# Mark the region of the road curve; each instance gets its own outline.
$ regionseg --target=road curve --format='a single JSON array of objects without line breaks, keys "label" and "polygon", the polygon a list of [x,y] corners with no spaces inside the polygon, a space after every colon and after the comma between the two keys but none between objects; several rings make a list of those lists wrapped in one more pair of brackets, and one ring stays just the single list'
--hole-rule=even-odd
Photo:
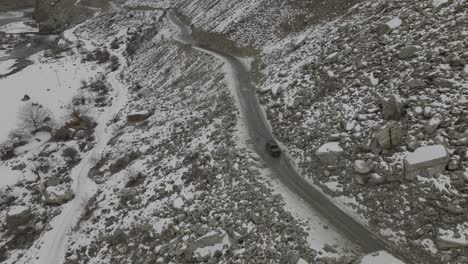
[{"label": "road curve", "polygon": [[208,47],[202,43],[197,43],[192,39],[190,27],[186,25],[179,19],[177,13],[173,10],[169,10],[168,15],[170,22],[178,28],[179,32],[177,40],[204,52],[220,58],[226,62],[232,69],[233,75],[235,82],[235,88],[243,116],[256,151],[271,170],[281,181],[285,185],[326,218],[335,228],[338,232],[360,246],[365,253],[369,253],[382,250],[386,250],[407,263],[412,262],[404,256],[402,256],[364,226],[347,214],[331,201],[331,199],[305,180],[304,178],[297,173],[288,157],[283,155],[279,158],[275,158],[270,156],[265,149],[265,145],[268,140],[274,140],[274,136],[257,100],[256,94],[256,90],[251,81],[249,71],[241,61],[235,57],[224,52]]}]

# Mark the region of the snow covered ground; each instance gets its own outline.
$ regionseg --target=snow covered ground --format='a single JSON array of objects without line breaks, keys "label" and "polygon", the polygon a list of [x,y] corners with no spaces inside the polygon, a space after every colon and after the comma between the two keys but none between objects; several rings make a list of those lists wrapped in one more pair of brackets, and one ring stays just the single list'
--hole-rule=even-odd
[{"label": "snow covered ground", "polygon": [[0,61],[0,75],[6,74],[11,71],[12,66],[16,63],[16,60],[3,60],[5,61]]},{"label": "snow covered ground", "polygon": [[27,94],[32,101],[43,105],[51,110],[55,118],[60,119],[67,111],[66,106],[70,104],[71,100],[81,85],[81,81],[96,75],[103,70],[97,69],[90,63],[82,65],[80,56],[69,56],[59,59],[44,59],[42,53],[32,56],[34,64],[13,75],[0,79],[0,86],[3,90],[0,99],[0,111],[3,113],[0,116],[0,122],[3,124],[0,129],[0,142],[6,141],[8,133],[18,125],[18,119],[17,115],[18,109],[25,103],[20,100]]}]

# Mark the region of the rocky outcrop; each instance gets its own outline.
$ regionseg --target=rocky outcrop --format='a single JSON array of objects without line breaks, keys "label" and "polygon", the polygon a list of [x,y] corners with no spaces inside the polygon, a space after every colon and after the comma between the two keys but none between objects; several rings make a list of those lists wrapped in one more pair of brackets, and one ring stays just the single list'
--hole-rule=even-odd
[{"label": "rocky outcrop", "polygon": [[413,153],[409,153],[404,159],[405,175],[405,179],[411,181],[415,179],[417,175],[424,176],[434,176],[444,171],[447,165],[449,159],[449,155],[446,149],[443,145],[435,145],[433,146],[429,146],[417,148]]}]

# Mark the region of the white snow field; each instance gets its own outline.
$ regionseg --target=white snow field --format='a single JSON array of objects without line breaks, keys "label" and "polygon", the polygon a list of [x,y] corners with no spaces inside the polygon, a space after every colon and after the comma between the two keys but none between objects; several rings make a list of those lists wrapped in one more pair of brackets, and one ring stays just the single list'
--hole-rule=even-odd
[{"label": "white snow field", "polygon": [[69,56],[56,60],[43,60],[42,53],[32,56],[34,64],[15,74],[9,76],[0,80],[0,88],[2,92],[0,99],[0,122],[2,125],[0,128],[0,142],[4,142],[7,138],[9,132],[17,126],[18,122],[17,113],[19,108],[25,103],[21,101],[24,95],[30,96],[32,102],[38,103],[50,109],[55,118],[60,118],[64,113],[64,107],[69,104],[78,89],[81,85],[81,80],[85,80],[97,74],[91,63],[87,64],[81,64],[79,56]]}]

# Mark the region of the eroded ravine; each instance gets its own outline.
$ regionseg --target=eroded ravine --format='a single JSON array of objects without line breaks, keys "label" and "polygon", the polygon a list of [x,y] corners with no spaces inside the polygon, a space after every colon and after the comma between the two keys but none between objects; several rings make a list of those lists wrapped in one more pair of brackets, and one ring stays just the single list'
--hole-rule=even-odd
[{"label": "eroded ravine", "polygon": [[386,250],[407,263],[412,263],[409,259],[387,244],[364,226],[346,213],[331,201],[331,198],[328,197],[314,186],[308,183],[295,169],[290,159],[287,155],[283,155],[279,158],[272,157],[265,151],[265,142],[275,139],[268,122],[264,116],[256,96],[256,90],[251,81],[249,71],[245,65],[237,58],[232,55],[216,49],[210,48],[203,44],[195,42],[192,37],[190,27],[182,22],[177,13],[173,10],[169,10],[168,17],[171,23],[176,26],[179,32],[176,40],[193,48],[208,54],[214,56],[223,61],[231,68],[234,81],[235,90],[242,114],[245,123],[256,151],[268,167],[281,181],[286,186],[300,197],[315,210],[321,214],[342,235],[360,246],[364,252],[369,253],[381,250]]}]

